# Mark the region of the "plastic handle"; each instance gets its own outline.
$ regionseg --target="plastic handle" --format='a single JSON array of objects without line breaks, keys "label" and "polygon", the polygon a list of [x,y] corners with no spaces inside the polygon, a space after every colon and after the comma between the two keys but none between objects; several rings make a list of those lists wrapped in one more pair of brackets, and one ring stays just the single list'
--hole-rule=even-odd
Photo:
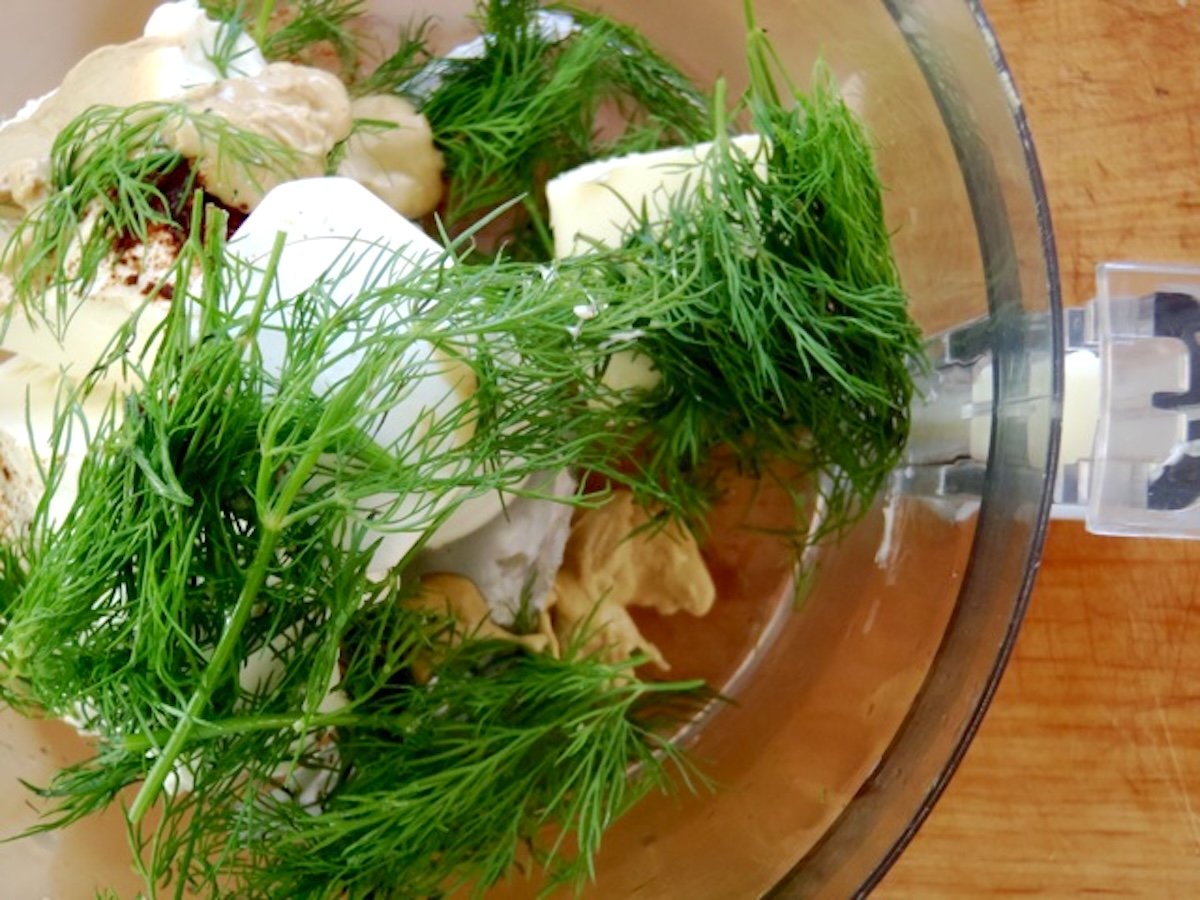
[{"label": "plastic handle", "polygon": [[[1064,394],[1063,466],[1075,466],[1080,491],[1075,503],[1083,509],[1088,530],[1103,534],[1200,538],[1200,343],[1200,268],[1107,262],[1097,269],[1097,297],[1081,311],[1068,311],[1068,357],[1085,353],[1094,356],[1095,388],[1086,379],[1074,378],[1068,365]],[[1071,438],[1067,425],[1079,406],[1086,405],[1094,392],[1096,408],[1094,438],[1066,453]]]},{"label": "plastic handle", "polygon": [[[1097,269],[1097,295],[1089,304],[1064,311],[1066,357],[1059,465],[1054,484],[1054,516],[1083,519],[1088,529],[1099,534],[1200,538],[1200,268],[1107,262]],[[922,386],[923,403],[915,412],[906,465],[895,479],[897,492],[934,499],[960,513],[977,505],[988,453],[992,404],[991,356],[987,337],[988,321],[966,324],[929,341],[931,368]],[[1014,405],[1026,413],[1032,448],[1045,445],[1033,431],[1049,421],[1046,398],[1029,397]]]}]

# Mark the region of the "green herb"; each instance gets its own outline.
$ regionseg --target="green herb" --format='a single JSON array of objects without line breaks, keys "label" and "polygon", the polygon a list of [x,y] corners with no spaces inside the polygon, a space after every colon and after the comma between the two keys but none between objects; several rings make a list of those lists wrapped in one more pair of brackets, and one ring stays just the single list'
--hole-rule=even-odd
[{"label": "green herb", "polygon": [[[295,164],[294,153],[271,140],[234,127],[218,116],[189,109],[184,104],[151,102],[127,107],[96,106],[87,110],[62,129],[51,150],[49,197],[17,225],[4,248],[2,261],[12,273],[15,297],[29,311],[54,323],[60,334],[70,315],[69,292],[85,293],[120,243],[147,243],[156,227],[186,232],[185,214],[190,207],[196,182],[185,158],[170,146],[167,138],[186,123],[196,128],[204,144],[216,148],[223,165],[288,172]],[[47,297],[54,297],[54,310],[48,308]]]},{"label": "green herb", "polygon": [[365,0],[289,0],[281,3],[277,0],[203,0],[201,6],[212,17],[226,24],[230,34],[246,33],[251,36],[267,60],[312,64],[314,53],[323,47],[332,51],[340,65],[342,75],[348,79],[354,78],[361,54],[359,41],[350,28],[350,23],[364,12]]},{"label": "green herb", "polygon": [[[629,147],[694,142],[707,134],[706,101],[681,74],[628,29],[600,16],[578,14],[578,27],[560,40],[540,27],[536,0],[491,0],[477,9],[481,29],[488,37],[479,58],[434,60],[424,73],[396,90],[421,94],[427,79],[436,84],[420,106],[445,157],[450,192],[444,217],[451,227],[474,220],[479,214],[515,197],[526,196],[525,217],[510,229],[510,252],[544,259],[551,254],[544,227],[545,215],[540,189],[544,180],[581,162]],[[609,140],[599,136],[598,113],[607,104],[615,104],[627,120],[624,132]]]},{"label": "green herb", "polygon": [[[388,631],[361,631],[374,610],[404,610],[395,584],[374,585],[365,572],[380,531],[432,529],[457,502],[504,485],[513,491],[530,473],[582,464],[616,477],[626,437],[586,402],[598,331],[576,351],[562,326],[571,299],[518,265],[434,267],[340,305],[330,299],[336,280],[284,301],[251,287],[250,273],[223,260],[220,221],[214,220],[202,251],[188,243],[177,283],[189,285],[188,266],[200,265],[206,286],[196,302],[178,292],[157,358],[142,387],[125,398],[123,419],[103,422],[80,477],[78,500],[60,527],[50,529],[43,506],[0,640],[0,690],[15,705],[73,717],[101,736],[96,758],[59,776],[43,793],[54,805],[45,827],[57,827],[111,804],[124,787],[141,783],[127,815],[151,885],[164,879],[208,884],[218,876],[336,883],[377,828],[363,810],[386,811],[395,834],[423,834],[449,791],[464,822],[457,850],[432,833],[400,859],[381,845],[378,862],[353,867],[369,885],[434,883],[449,875],[487,882],[547,824],[573,832],[581,854],[562,870],[573,878],[588,871],[600,830],[635,796],[663,776],[656,752],[674,753],[632,714],[649,694],[695,690],[696,684],[644,686],[617,668],[579,657],[489,664],[484,678],[465,674],[498,649],[469,641],[438,666],[438,688],[392,690],[411,678],[412,653],[428,650],[438,630],[382,613]],[[427,339],[454,353],[476,348],[468,359],[483,387],[473,399],[386,448],[372,443],[373,422],[440,364],[411,351]],[[336,728],[338,756],[326,812],[291,842],[279,839],[277,825],[308,825],[269,796],[280,771],[298,765],[328,730]],[[238,683],[241,662],[282,640],[280,683],[261,690]],[[265,369],[254,348],[265,327],[284,331],[289,354],[280,372]],[[348,652],[355,659],[342,675],[349,706],[332,714],[321,710],[331,675]],[[317,387],[323,374],[343,356],[361,356],[355,371],[328,391]],[[403,329],[381,331],[359,325],[400,308],[410,310]],[[490,789],[499,783],[527,800],[502,814]],[[195,784],[186,797],[164,798],[163,791],[183,768]],[[446,439],[470,419],[478,422],[474,440],[449,448]],[[364,513],[361,503],[384,493],[397,497],[393,507]],[[509,754],[479,754],[504,736],[512,741]],[[315,864],[306,859],[314,848],[339,848]],[[464,706],[464,716],[438,714],[444,703]],[[645,765],[631,783],[625,770],[632,758]],[[158,802],[163,822],[150,827],[146,814]],[[643,492],[669,499],[657,484],[646,483]],[[408,502],[424,494],[444,504]],[[559,860],[557,846],[540,855]]]},{"label": "green herb", "polygon": [[[94,757],[63,772],[43,790],[49,830],[105,808],[136,785],[126,817],[148,894],[189,889],[242,896],[420,896],[458,887],[481,890],[527,860],[569,885],[589,877],[602,831],[640,795],[686,765],[662,728],[706,700],[695,683],[643,684],[628,664],[607,665],[570,647],[560,661],[473,637],[454,644],[449,622],[414,609],[405,569],[422,542],[382,582],[367,576],[378,540],[390,531],[429,536],[463,501],[501,489],[519,494],[529,474],[568,468],[630,490],[668,516],[699,524],[713,499],[708,459],[726,445],[747,470],[789,479],[798,507],[823,492],[822,534],[840,530],[860,514],[902,449],[918,344],[889,249],[868,141],[821,71],[809,97],[778,88],[770,46],[750,22],[751,89],[742,106],[769,148],[766,175],[730,141],[721,86],[704,130],[716,140],[688,195],[675,198],[663,222],[643,213],[621,246],[547,264],[466,260],[476,232],[468,229],[439,262],[344,299],[336,267],[298,297],[278,298],[271,287],[282,243],[261,272],[226,255],[222,214],[193,215],[175,275],[176,293],[153,364],[93,436],[74,508],[53,528],[44,500],[27,539],[0,555],[0,696],[18,709],[72,717],[99,735]],[[512,211],[498,202],[592,144],[578,123],[551,135],[566,98],[613,96],[583,64],[633,40],[595,20],[562,42],[550,42],[531,25],[532,4],[497,0],[480,11],[494,35],[484,61],[456,63],[433,96],[461,139],[460,175],[491,191],[481,228]],[[106,141],[88,145],[86,116],[56,153],[106,173],[83,181],[82,203],[53,212],[60,229],[77,227],[89,203],[110,204],[108,238],[151,224],[166,198],[125,183],[137,172],[158,179],[159,133],[137,116],[110,121]],[[431,345],[472,370],[478,390],[385,446],[374,439],[380,419],[445,365],[421,350]],[[616,352],[645,353],[662,376],[654,389],[616,391],[599,378]],[[467,84],[488,72],[513,84],[479,82],[492,102],[477,133],[469,129]],[[507,168],[488,156],[486,135],[530,154]],[[272,676],[249,683],[238,675],[249,659],[273,656]],[[282,363],[266,365],[258,350],[268,330],[286,346]],[[692,91],[686,99],[666,131],[697,128]],[[61,246],[32,230],[34,257],[54,261]],[[58,449],[72,437],[70,397],[57,417]],[[77,277],[54,263],[25,287]],[[58,452],[44,475],[51,490],[62,474]],[[326,384],[336,364],[353,360],[350,374]],[[192,790],[167,789],[185,776]]]},{"label": "green herb", "polygon": [[753,126],[767,146],[766,173],[724,136],[718,101],[715,146],[696,173],[693,192],[675,197],[663,221],[651,222],[645,213],[626,236],[627,258],[609,268],[607,284],[595,287],[595,296],[642,299],[666,290],[682,298],[663,313],[648,312],[640,323],[636,351],[651,359],[662,381],[643,401],[645,468],[665,484],[715,488],[708,466],[717,448],[731,448],[738,463],[750,473],[775,477],[790,489],[800,518],[814,514],[814,495],[822,498],[816,528],[796,532],[802,544],[844,530],[864,513],[899,460],[908,436],[913,369],[922,357],[919,331],[908,314],[883,214],[882,193],[868,139],[823,69],[818,66],[810,94],[779,91],[770,73],[770,49],[760,31],[751,30],[752,87],[744,102]]},{"label": "green herb", "polygon": [[[416,77],[429,62],[427,40],[432,20],[426,19],[400,30],[398,48],[369,74],[351,83],[350,88],[355,96],[392,93],[406,95]],[[414,100],[422,98],[410,96]]]},{"label": "green herb", "polygon": [[[481,641],[468,641],[441,664],[434,684],[405,686],[395,690],[396,720],[339,737],[338,750],[354,773],[333,793],[319,819],[306,813],[293,802],[277,801],[249,826],[282,835],[270,863],[245,870],[246,880],[266,897],[345,893],[358,898],[400,885],[408,896],[428,896],[451,887],[467,873],[477,889],[497,882],[522,863],[538,864],[553,881],[577,884],[594,875],[591,864],[605,830],[648,790],[665,787],[669,767],[688,771],[679,751],[644,722],[646,707],[683,686],[642,683],[631,676],[634,663],[611,665],[572,656],[559,660]],[[577,854],[568,854],[563,842],[571,834]],[[631,779],[629,765],[642,767]],[[441,862],[431,871],[428,859]]]}]

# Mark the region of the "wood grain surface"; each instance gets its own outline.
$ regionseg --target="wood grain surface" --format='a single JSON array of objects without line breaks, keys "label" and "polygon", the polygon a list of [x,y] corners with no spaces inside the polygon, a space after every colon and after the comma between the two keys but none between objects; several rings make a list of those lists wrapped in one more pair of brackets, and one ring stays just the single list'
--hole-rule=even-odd
[{"label": "wood grain surface", "polygon": [[[914,842],[877,892],[876,897],[1080,896],[1200,897],[1200,543],[1096,538],[1072,522],[1053,524],[1027,620],[994,705],[956,778]],[[1043,167],[1059,249],[1065,303],[1082,303],[1092,296],[1094,265],[1108,259],[1200,262],[1200,2],[1181,0],[983,0],[1022,94]]]}]

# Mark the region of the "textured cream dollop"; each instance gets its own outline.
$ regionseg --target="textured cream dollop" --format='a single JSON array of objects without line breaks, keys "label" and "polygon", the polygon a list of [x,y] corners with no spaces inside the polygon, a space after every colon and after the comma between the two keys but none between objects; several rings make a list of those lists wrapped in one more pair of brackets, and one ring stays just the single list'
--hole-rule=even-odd
[{"label": "textured cream dollop", "polygon": [[352,124],[350,99],[344,86],[334,75],[311,67],[279,62],[270,64],[253,78],[232,78],[188,90],[184,99],[189,108],[218,116],[237,129],[259,135],[289,149],[294,155],[284,171],[275,162],[262,166],[248,166],[224,158],[218,141],[201,133],[192,122],[186,122],[167,137],[168,142],[186,157],[192,158],[207,190],[229,207],[246,211],[254,209],[269,190],[288,180],[325,175],[328,155],[337,143],[348,137]]},{"label": "textured cream dollop", "polygon": [[641,635],[627,609],[631,606],[648,607],[668,616],[683,611],[700,617],[710,610],[717,593],[694,536],[676,522],[660,527],[650,526],[650,514],[626,491],[617,491],[607,504],[577,513],[553,591],[551,608],[556,632],[562,645],[572,641],[581,627],[589,636],[585,647],[616,661],[641,652],[664,668],[666,663],[658,649]]},{"label": "textured cream dollop", "polygon": [[434,211],[442,197],[444,160],[434,144],[432,132],[426,119],[406,99],[388,95],[371,95],[353,100],[351,111],[354,120],[393,123],[394,127],[366,124],[358,126],[347,141],[345,155],[338,168],[338,174],[358,181],[407,218],[418,218]]},{"label": "textured cream dollop", "polygon": [[[218,23],[208,18],[195,1],[163,4],[148,21],[145,36],[124,44],[102,47],[87,55],[69,71],[56,91],[30,103],[0,129],[0,204],[14,204],[29,210],[44,198],[49,176],[50,149],[61,130],[89,107],[103,105],[126,107],[139,103],[177,99],[188,88],[215,81],[221,76],[211,60],[220,36]],[[239,75],[256,75],[265,63],[252,41],[243,36],[235,49],[233,69]]]}]

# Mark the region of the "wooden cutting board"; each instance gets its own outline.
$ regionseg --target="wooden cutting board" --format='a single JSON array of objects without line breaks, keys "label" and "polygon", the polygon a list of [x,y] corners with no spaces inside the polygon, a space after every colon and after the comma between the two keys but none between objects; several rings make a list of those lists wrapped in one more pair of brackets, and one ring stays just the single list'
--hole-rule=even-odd
[{"label": "wooden cutting board", "polygon": [[[1200,542],[1127,540],[1090,536],[1076,523],[1052,525],[1027,620],[992,710],[943,800],[876,894],[879,898],[1086,895],[1200,897]],[[1064,302],[1077,305],[1092,297],[1094,265],[1108,259],[1200,262],[1200,4],[1186,0],[984,0],[1024,100],[1047,184],[1062,270]]]}]

